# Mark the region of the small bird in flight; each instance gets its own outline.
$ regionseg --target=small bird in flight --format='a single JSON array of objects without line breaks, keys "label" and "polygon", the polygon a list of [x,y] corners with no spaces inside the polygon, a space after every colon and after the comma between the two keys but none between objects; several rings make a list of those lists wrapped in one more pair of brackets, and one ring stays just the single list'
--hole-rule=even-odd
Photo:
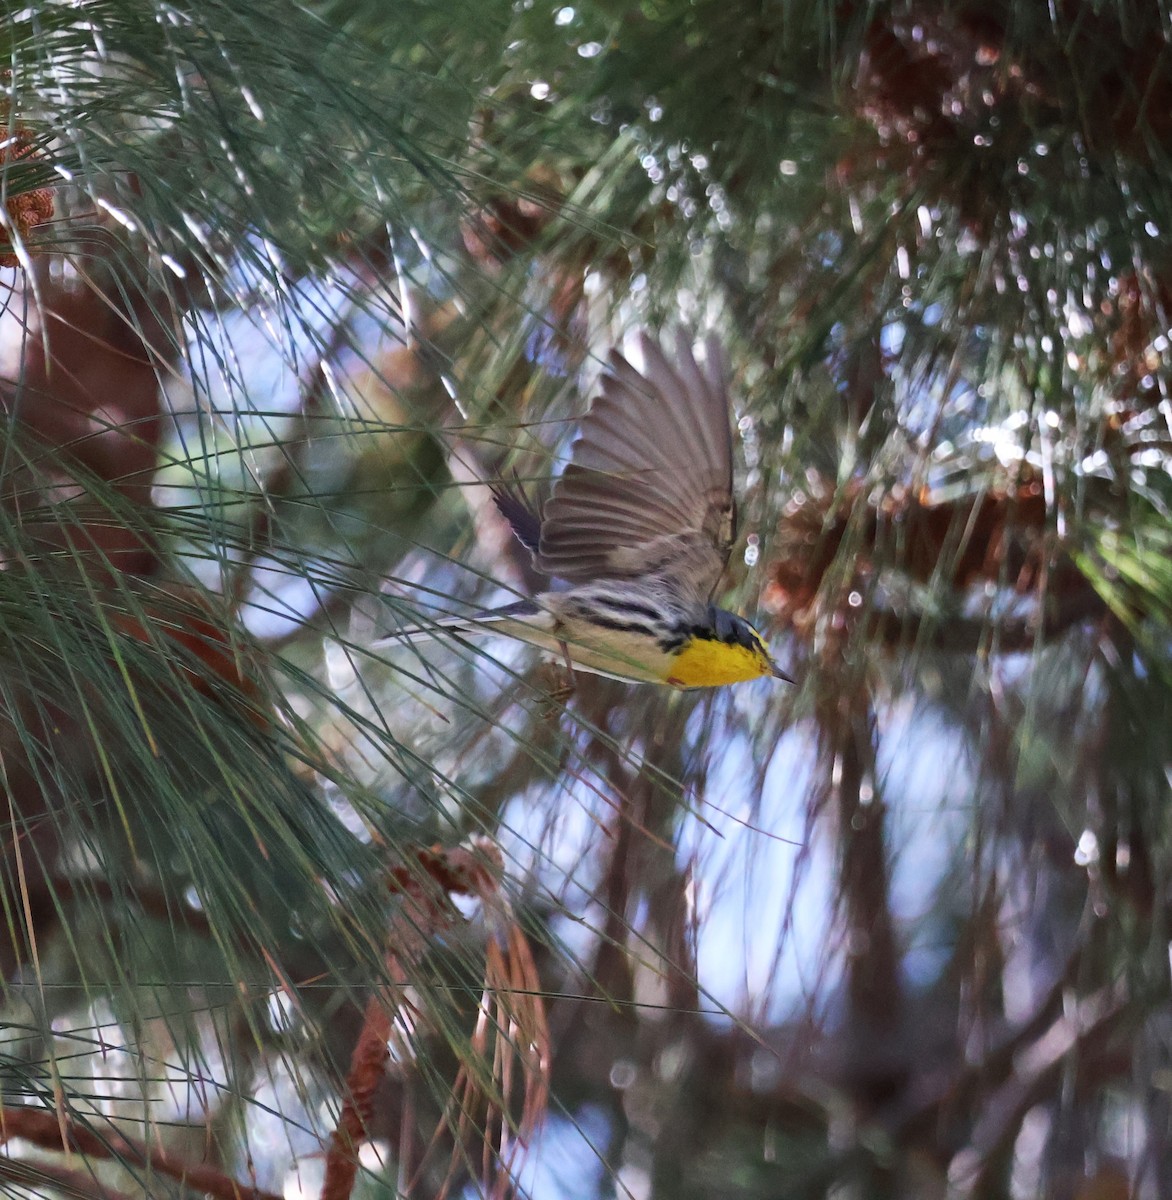
[{"label": "small bird in flight", "polygon": [[613,351],[598,394],[580,425],[570,460],[543,507],[532,502],[517,483],[491,486],[496,504],[551,586],[532,598],[463,618],[451,618],[401,632],[407,637],[444,630],[461,633],[494,632],[532,644],[575,669],[632,682],[651,682],[682,688],[711,687],[764,677],[787,680],[756,630],[743,618],[711,602],[736,537],[730,409],[719,342],[710,336],[703,370],[696,362],[689,339],[679,333],[674,364],[654,340],[642,335],[643,373]]}]

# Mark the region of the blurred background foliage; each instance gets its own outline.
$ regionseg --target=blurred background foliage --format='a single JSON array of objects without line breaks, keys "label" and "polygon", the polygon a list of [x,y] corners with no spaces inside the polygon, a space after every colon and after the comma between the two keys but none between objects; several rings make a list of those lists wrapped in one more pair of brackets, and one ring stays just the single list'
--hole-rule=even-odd
[{"label": "blurred background foliage", "polygon": [[[1,1182],[6,1195],[77,1196],[973,1197],[1154,1198],[1172,1194],[1172,1021],[1169,1014],[1172,402],[1170,396],[1172,66],[1167,12],[1137,0],[866,5],[724,0],[445,3],[96,0],[7,6],[2,27],[0,577]],[[758,620],[799,685],[748,684],[713,694],[670,694],[583,677],[564,707],[527,650],[454,640],[371,650],[401,624],[522,594],[533,578],[487,498],[487,479],[556,473],[606,352],[633,328],[718,331],[730,360],[743,524],[723,598]]]}]

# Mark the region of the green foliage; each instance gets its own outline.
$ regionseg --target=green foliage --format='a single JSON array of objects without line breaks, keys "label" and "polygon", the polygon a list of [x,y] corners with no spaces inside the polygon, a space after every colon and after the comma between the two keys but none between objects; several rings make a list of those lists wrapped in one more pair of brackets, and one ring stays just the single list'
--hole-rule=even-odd
[{"label": "green foliage", "polygon": [[[103,1185],[141,1196],[215,1190],[144,1169],[129,1138],[278,1194],[299,1167],[306,1196],[338,1120],[352,1051],[373,1028],[393,1061],[359,1132],[384,1154],[352,1194],[492,1192],[478,1135],[515,1171],[503,1128],[538,1106],[544,996],[553,1028],[551,1129],[522,1176],[538,1200],[562,1144],[581,1194],[723,1195],[1030,1195],[1102,1185],[1122,1161],[1139,1194],[1167,1191],[1167,744],[1172,573],[1168,563],[1168,31],[1147,6],[614,4],[96,2],[15,7],[0,32],[10,127],[27,131],[29,152],[0,161],[20,261],[0,327],[5,415],[0,463],[0,763],[8,833],[0,847],[1,1101],[27,1139],[0,1170],[5,1186],[96,1196],[93,1179],[61,1176],[60,1129],[72,1122]],[[678,696],[588,680],[560,707],[527,653],[491,642],[370,647],[398,626],[525,592],[528,564],[500,526],[480,484],[509,471],[541,481],[557,468],[605,353],[631,327],[683,325],[720,332],[730,356],[743,528],[722,596],[768,626],[801,686]],[[442,877],[455,846],[475,834],[484,865],[503,858],[503,885]],[[11,202],[52,184],[55,219],[22,232]],[[466,921],[431,890],[438,877],[472,912]]]}]

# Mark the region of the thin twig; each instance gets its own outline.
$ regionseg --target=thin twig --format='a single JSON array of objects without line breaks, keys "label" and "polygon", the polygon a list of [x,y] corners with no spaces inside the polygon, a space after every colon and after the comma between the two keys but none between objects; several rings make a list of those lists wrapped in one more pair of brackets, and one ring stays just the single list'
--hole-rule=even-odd
[{"label": "thin twig", "polygon": [[948,1169],[949,1193],[960,1198],[985,1194],[988,1183],[988,1166],[1012,1140],[1027,1112],[1035,1104],[1047,1082],[1079,1056],[1114,1033],[1130,1011],[1125,989],[1117,987],[1103,989],[1078,1001],[1069,1013],[1063,1013],[1027,1048],[1017,1055],[1012,1076],[985,1102],[984,1113],[975,1125],[967,1145],[953,1157]]},{"label": "thin twig", "polygon": [[[468,1140],[483,1110],[488,1107],[480,1131],[483,1148],[480,1173],[484,1195],[504,1199],[512,1186],[512,1164],[542,1120],[547,1105],[550,1052],[548,1028],[539,995],[540,982],[528,943],[515,923],[505,918],[504,944],[490,938],[486,952],[485,986],[471,1040],[471,1055],[462,1062],[451,1090],[450,1099],[420,1162],[402,1190],[409,1195],[423,1172],[429,1153],[446,1133],[454,1134],[458,1145]],[[390,875],[389,889],[404,901],[390,922],[386,955],[387,980],[410,979],[431,938],[460,919],[449,898],[453,894],[476,896],[493,912],[503,916],[507,908],[499,892],[500,854],[493,844],[474,847],[420,849]],[[363,1024],[352,1055],[344,1103],[326,1155],[326,1174],[319,1200],[349,1200],[357,1177],[359,1148],[368,1131],[376,1090],[383,1080],[390,1057],[389,1045],[405,1003],[400,985],[383,982],[368,1001]],[[519,1062],[523,1095],[520,1121],[513,1121],[508,1109]],[[444,1197],[453,1185],[461,1158],[456,1154],[437,1193]]]},{"label": "thin twig", "polygon": [[[400,986],[384,982],[368,1000],[360,1033],[352,1053],[344,1102],[326,1154],[326,1169],[320,1200],[350,1200],[359,1167],[358,1152],[372,1114],[374,1094],[385,1075],[395,1018],[403,1003]],[[404,897],[404,905],[391,920],[386,949],[387,980],[405,980],[412,976],[411,966],[424,953],[427,938],[449,927],[455,913],[448,900],[449,892],[467,892],[476,871],[484,872],[484,865],[468,859],[466,850],[419,849],[410,864],[397,868],[391,875],[389,890]]]},{"label": "thin twig", "polygon": [[[348,1075],[346,1096],[326,1155],[326,1171],[320,1200],[348,1200],[353,1190],[359,1164],[358,1151],[373,1111],[373,1096],[384,1076],[389,1058],[389,1042],[393,1029],[393,1009],[383,987],[368,1000],[361,1030],[353,1051]],[[388,972],[395,971],[388,959]]]},{"label": "thin twig", "polygon": [[[59,1125],[57,1112],[24,1106],[11,1107],[0,1108],[0,1143],[19,1136],[43,1148],[65,1152],[74,1151],[91,1157],[116,1160],[153,1170],[178,1180],[191,1189],[205,1193],[217,1200],[282,1200],[277,1195],[241,1184],[220,1170],[198,1163],[192,1163],[158,1147],[152,1147],[113,1130],[101,1133],[66,1115]],[[67,1142],[62,1142],[63,1131]]]},{"label": "thin twig", "polygon": [[74,1170],[44,1162],[31,1162],[0,1155],[0,1180],[7,1180],[16,1186],[31,1189],[48,1184],[67,1195],[92,1200],[132,1200],[128,1193],[102,1185],[90,1172]]}]

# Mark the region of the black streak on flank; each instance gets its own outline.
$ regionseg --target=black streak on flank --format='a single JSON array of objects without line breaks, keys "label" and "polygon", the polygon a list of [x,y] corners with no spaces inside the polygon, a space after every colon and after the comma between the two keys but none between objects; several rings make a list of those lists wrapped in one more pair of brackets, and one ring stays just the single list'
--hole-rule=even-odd
[{"label": "black streak on flank", "polygon": [[595,613],[599,607],[606,607],[612,614],[641,616],[652,622],[660,621],[663,616],[662,611],[653,606],[615,597],[595,596],[593,600]]},{"label": "black streak on flank", "polygon": [[645,622],[625,621],[601,616],[597,612],[590,616],[590,624],[614,631],[647,634],[651,632]]},{"label": "black streak on flank", "polygon": [[671,654],[681,649],[696,633],[696,628],[686,631],[675,631],[668,636],[658,639],[657,644],[660,651],[665,654]]}]

